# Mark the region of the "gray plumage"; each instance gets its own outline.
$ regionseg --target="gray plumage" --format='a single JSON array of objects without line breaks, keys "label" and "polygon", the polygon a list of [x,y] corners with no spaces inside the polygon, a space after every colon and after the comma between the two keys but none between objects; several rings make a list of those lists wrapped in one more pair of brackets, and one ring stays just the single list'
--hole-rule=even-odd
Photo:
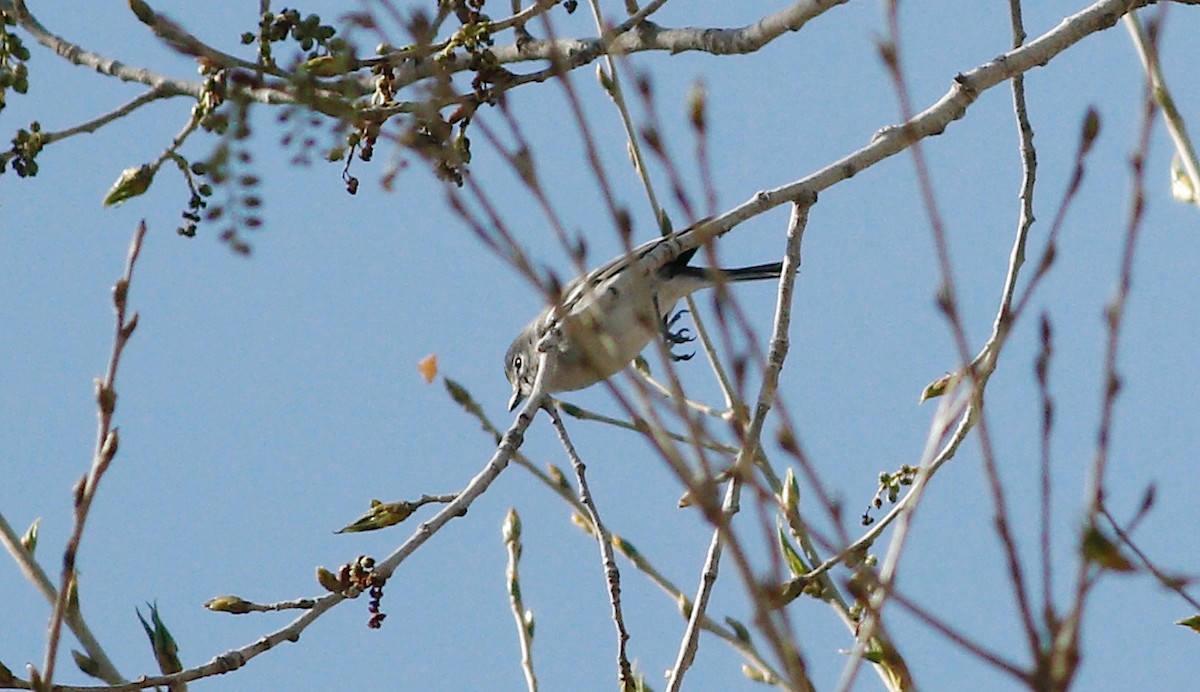
[{"label": "gray plumage", "polygon": [[556,325],[563,334],[547,357],[546,392],[551,393],[581,389],[614,375],[629,364],[654,337],[667,334],[665,321],[679,300],[699,290],[709,288],[724,280],[730,282],[779,278],[783,264],[772,263],[734,269],[690,267],[689,262],[697,252],[696,235],[689,235],[698,225],[679,233],[650,241],[614,259],[564,287],[559,309],[550,305],[522,330],[505,354],[505,373],[513,388],[509,411],[531,393],[538,369],[537,343]]}]

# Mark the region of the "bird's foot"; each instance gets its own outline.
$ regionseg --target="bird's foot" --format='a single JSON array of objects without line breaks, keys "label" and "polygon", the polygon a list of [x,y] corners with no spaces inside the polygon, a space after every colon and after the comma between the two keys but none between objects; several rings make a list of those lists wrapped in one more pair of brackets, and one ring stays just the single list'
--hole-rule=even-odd
[{"label": "bird's foot", "polygon": [[676,354],[673,350],[675,346],[694,341],[695,337],[688,328],[683,327],[673,331],[672,327],[689,311],[682,309],[672,315],[664,317],[662,325],[662,335],[667,347],[668,354],[673,361],[687,361],[694,357],[695,352],[684,354]]}]

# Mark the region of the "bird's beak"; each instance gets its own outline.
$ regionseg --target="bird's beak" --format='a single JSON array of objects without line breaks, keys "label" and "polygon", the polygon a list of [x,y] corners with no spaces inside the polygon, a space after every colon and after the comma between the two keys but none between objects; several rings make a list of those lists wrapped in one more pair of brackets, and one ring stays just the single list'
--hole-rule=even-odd
[{"label": "bird's beak", "polygon": [[521,402],[526,397],[521,393],[519,383],[514,386],[512,395],[508,403],[508,411],[510,412],[514,410]]}]

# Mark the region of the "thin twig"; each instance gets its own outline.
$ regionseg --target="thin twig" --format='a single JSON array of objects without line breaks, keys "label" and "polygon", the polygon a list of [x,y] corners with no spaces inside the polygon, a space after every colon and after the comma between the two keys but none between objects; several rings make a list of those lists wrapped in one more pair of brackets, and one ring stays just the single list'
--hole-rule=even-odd
[{"label": "thin twig", "polygon": [[[713,535],[702,572],[701,584],[689,615],[689,621],[671,677],[670,689],[677,689],[695,655],[699,625],[704,619],[709,595],[716,579],[721,551],[722,527],[718,526]],[[664,234],[668,229],[662,222],[664,216],[651,183],[639,139],[628,111],[616,62],[610,53],[606,57],[609,70],[603,81],[606,90],[615,103],[624,125],[635,170],[640,178],[655,216],[659,220]],[[689,296],[687,302],[704,349],[717,376],[730,410],[735,410],[737,398],[730,379],[721,364],[711,339],[697,313],[694,300]],[[686,421],[695,421],[694,417],[686,415],[685,408],[687,399],[670,363],[671,359],[666,358],[670,398],[677,403],[679,416]],[[735,473],[723,503],[721,523],[727,529],[729,520],[737,510],[737,499],[741,482]],[[604,31],[599,5],[593,0],[591,4],[595,21],[599,30]],[[749,447],[751,459],[758,456],[757,442],[742,446],[742,456]],[[689,422],[695,440],[702,439],[696,423]],[[668,174],[676,181],[680,180],[679,172],[668,166]],[[676,194],[687,209],[687,200],[681,192]],[[660,157],[669,163],[664,151],[659,151]],[[643,90],[644,97],[649,101],[650,95]],[[761,431],[761,419],[758,423]]]},{"label": "thin twig", "polygon": [[[641,142],[629,111],[617,62],[610,51],[604,51],[609,73],[601,76],[602,84],[615,105],[622,122],[632,162],[660,230],[665,236],[670,229],[649,175]],[[703,452],[701,441],[707,439],[699,421],[687,414],[687,407],[699,408],[704,406],[691,401],[687,396],[673,368],[673,359],[665,356],[664,360],[670,387],[662,386],[651,380],[669,400],[675,404],[679,417],[688,427],[692,441],[700,458],[702,470],[706,477],[711,477],[712,470]],[[716,353],[715,348],[696,306],[693,296],[688,295],[685,300],[701,345],[723,392],[729,409],[733,410],[732,403],[736,398],[729,378]],[[597,0],[590,2],[597,30],[603,37],[606,29]],[[650,4],[635,16],[647,13],[664,4],[665,0]],[[671,167],[668,172],[678,188],[681,177]],[[645,87],[641,87],[644,98],[650,105],[650,95]],[[656,344],[661,352],[667,350],[664,343]],[[622,236],[629,252],[629,236]],[[685,206],[685,213],[692,216]]]},{"label": "thin twig", "polygon": [[654,390],[663,397],[672,401],[677,405],[682,405],[691,410],[706,416],[723,420],[731,420],[735,411],[730,407],[720,408],[684,397],[673,396],[670,386],[659,381],[648,372],[639,368],[635,368],[645,385]]},{"label": "thin twig", "polygon": [[[666,234],[665,213],[657,201],[642,152],[641,140],[645,140],[664,168],[677,201],[684,214],[690,219],[696,218],[696,214],[683,186],[683,176],[668,153],[661,135],[663,129],[658,120],[652,93],[647,80],[639,80],[638,88],[649,122],[640,138],[632,123],[619,81],[614,79],[610,91],[617,106],[621,113],[634,163],[648,196],[656,219],[660,221],[661,230]],[[723,417],[733,419],[739,407],[739,398],[725,366],[718,355],[716,346],[700,313],[697,309],[695,298],[690,295],[684,299],[700,344],[724,397],[727,413]],[[685,402],[695,409],[702,405],[695,405],[681,390],[672,394],[677,402]],[[615,63],[610,57],[609,62],[615,76]],[[667,359],[669,368],[672,359]]]},{"label": "thin twig", "polygon": [[[545,397],[543,372],[547,370],[543,359],[533,390],[509,430],[500,436],[495,451],[483,468],[456,497],[432,518],[416,527],[410,537],[386,558],[376,563],[373,573],[385,580],[390,577],[401,563],[452,520],[465,515],[471,504],[480,497],[507,466],[522,443],[525,431],[532,422]],[[329,593],[315,600],[311,608],[284,627],[258,638],[252,643],[217,656],[206,664],[170,675],[139,678],[136,682],[117,687],[58,687],[63,692],[91,692],[101,690],[112,692],[129,692],[146,688],[190,681],[230,672],[243,666],[250,660],[282,643],[298,641],[303,631],[326,612],[348,597],[342,593]]]},{"label": "thin twig", "polygon": [[1029,684],[1029,675],[1017,665],[992,652],[933,615],[898,591],[894,591],[889,595],[893,601],[907,610],[920,620],[948,639],[953,643],[1012,676],[1023,683]]},{"label": "thin twig", "polygon": [[[203,82],[175,79],[144,68],[134,67],[85,49],[78,45],[49,31],[38,19],[31,14],[23,0],[0,0],[0,9],[9,9],[20,27],[29,32],[37,42],[74,64],[88,67],[99,73],[125,81],[144,84],[161,93],[160,98],[172,96],[187,95],[198,98],[203,94],[204,86]],[[222,53],[192,37],[194,50],[198,50],[218,64],[229,67],[246,66],[253,71],[260,68],[253,63],[246,63],[232,56]],[[258,102],[280,104],[295,102],[283,90],[272,88],[254,88],[245,90],[244,96]]]},{"label": "thin twig", "polygon": [[[1132,285],[1132,274],[1138,239],[1144,219],[1145,191],[1145,164],[1155,117],[1156,103],[1147,84],[1137,144],[1130,157],[1131,183],[1128,217],[1114,294],[1104,309],[1107,336],[1105,346],[1102,374],[1104,387],[1097,433],[1096,447],[1089,473],[1085,495],[1089,520],[1095,522],[1104,512],[1104,488],[1116,400],[1122,388],[1116,362],[1127,301]],[[1083,619],[1089,596],[1101,572],[1081,550],[1078,561],[1073,598],[1068,612],[1062,623],[1051,654],[1056,659],[1048,662],[1048,668],[1053,674],[1062,669],[1061,678],[1068,682],[1076,670]]]},{"label": "thin twig", "polygon": [[205,608],[213,612],[218,612],[236,615],[240,615],[255,612],[275,612],[289,610],[308,610],[314,608],[317,603],[316,599],[310,598],[299,598],[263,604],[253,602],[234,595],[224,595],[212,598],[205,602]]},{"label": "thin twig", "polygon": [[[744,435],[741,449],[733,465],[733,479],[725,497],[720,525],[727,526],[737,507],[740,480],[759,451],[760,439],[766,416],[774,403],[778,380],[789,345],[790,317],[795,280],[799,269],[801,245],[810,207],[815,198],[804,204],[794,204],[788,227],[788,238],[769,352],[755,408]],[[761,583],[738,549],[733,552],[742,574],[743,581],[751,594],[756,613],[756,620],[784,663],[791,683],[802,689],[812,687],[797,651],[784,645],[782,637],[773,623],[767,598]],[[717,566],[721,553],[722,535],[718,532],[713,535],[687,629],[684,634],[670,680],[668,689],[677,690],[682,683],[683,676],[694,659],[699,619],[706,607],[717,572]]]},{"label": "thin twig", "polygon": [[[1130,207],[1114,295],[1106,305],[1104,311],[1107,335],[1103,363],[1104,388],[1097,437],[1097,444],[1088,482],[1088,512],[1093,515],[1101,514],[1104,507],[1104,485],[1109,455],[1116,400],[1121,390],[1121,380],[1117,368],[1117,357],[1127,301],[1132,285],[1132,275],[1138,239],[1144,218],[1145,192],[1145,164],[1156,105],[1148,89],[1144,103],[1142,124],[1138,145],[1129,160],[1132,171]],[[1082,600],[1083,592],[1077,590],[1077,605]]]},{"label": "thin twig", "polygon": [[[607,74],[601,74],[602,84],[615,105],[625,130],[632,164],[641,182],[649,203],[662,232],[666,233],[668,229],[662,226],[662,209],[650,179],[635,128],[625,100],[622,79],[612,51],[604,50],[604,59],[608,69]],[[590,0],[589,5],[592,10],[593,20],[602,40],[606,35],[606,26],[601,14],[598,0]]]},{"label": "thin twig", "polygon": [[[57,602],[58,592],[40,564],[24,546],[4,516],[0,512],[0,540],[26,577],[46,599],[52,605]],[[79,608],[69,608],[64,617],[64,621],[84,649],[88,658],[96,664],[95,677],[111,684],[120,684],[126,682],[88,626]]]},{"label": "thin twig", "polygon": [[[856,642],[838,685],[837,690],[849,689],[869,649],[869,645],[875,642],[881,623],[879,614],[885,600],[883,594],[894,589],[897,562],[907,539],[912,518],[939,463],[943,463],[954,453],[946,451],[956,449],[970,427],[967,421],[971,420],[971,395],[960,382],[939,401],[924,447],[918,473],[909,491],[891,513],[898,521],[887,553],[880,567],[878,583],[865,604],[866,610],[856,637]],[[947,443],[941,444],[953,427],[955,431]],[[844,550],[838,557],[844,559],[851,554]],[[812,572],[818,574],[823,565]]]},{"label": "thin twig", "polygon": [[[1064,20],[1041,36],[980,66],[956,75],[949,91],[927,108],[899,125],[885,128],[876,134],[871,143],[807,176],[781,186],[756,193],[751,199],[709,221],[719,236],[746,220],[776,207],[798,199],[805,194],[818,193],[853,176],[887,158],[906,150],[915,142],[934,135],[942,134],[952,122],[961,118],[981,93],[1033,68],[1043,65],[1088,36],[1113,26],[1123,13],[1132,9],[1128,0],[1100,0]],[[1134,7],[1150,4],[1151,0],[1135,0]],[[1181,0],[1187,4],[1200,4],[1200,0]]]},{"label": "thin twig", "polygon": [[[80,134],[91,133],[110,123],[135,111],[141,107],[156,100],[178,95],[158,87],[154,87],[114,110],[72,127],[57,131],[41,132],[39,136],[43,146]],[[0,153],[0,166],[16,156],[18,152],[10,151]]]},{"label": "thin twig", "polygon": [[[894,586],[900,559],[909,534],[912,520],[930,476],[926,467],[921,467],[906,499],[912,498],[907,504],[908,510],[900,516],[877,577],[877,582],[866,599],[862,624],[855,638],[855,643],[837,686],[839,692],[850,689],[873,640],[882,625],[882,609]],[[930,178],[919,141],[902,128],[901,135],[913,138],[907,148],[911,153],[923,202],[933,238],[939,278],[937,293],[938,305],[949,325],[963,362],[967,362],[965,337],[957,315],[955,286],[945,231],[932,189]],[[878,51],[891,79],[903,118],[909,122],[914,111],[911,105],[902,66],[898,0],[889,0],[885,5],[887,37],[878,41]],[[927,450],[932,448],[932,434],[925,445]]]},{"label": "thin twig", "polygon": [[1122,527],[1112,515],[1108,508],[1104,507],[1101,513],[1117,536],[1136,556],[1143,565],[1163,587],[1172,590],[1200,613],[1200,600],[1193,597],[1184,590],[1183,585],[1186,581],[1168,574],[1154,563],[1149,557],[1133,540],[1129,529]]},{"label": "thin twig", "polygon": [[611,537],[600,516],[587,483],[584,463],[577,453],[557,412],[551,404],[544,407],[575,470],[579,488],[579,500],[587,508],[591,525],[599,546],[612,609],[612,615],[617,634],[618,685],[621,690],[628,689],[633,683],[633,674],[626,650],[629,635],[623,618],[620,595],[620,573],[613,556]]},{"label": "thin twig", "polygon": [[506,570],[506,588],[509,595],[510,607],[517,627],[518,639],[521,650],[521,664],[529,692],[537,692],[538,686],[537,679],[533,666],[532,651],[533,629],[532,617],[525,609],[519,575],[519,563],[522,551],[521,532],[521,521],[515,509],[510,509],[505,519],[502,532],[504,542],[508,555],[508,562]]},{"label": "thin twig", "polygon": [[122,354],[139,320],[136,311],[127,321],[126,316],[127,297],[134,270],[147,229],[144,222],[139,222],[130,245],[124,272],[113,288],[113,300],[115,315],[115,334],[104,379],[96,382],[96,393],[98,408],[98,426],[97,437],[90,469],[75,487],[73,529],[64,551],[61,577],[48,630],[48,639],[42,677],[48,690],[52,684],[62,625],[69,609],[78,609],[78,604],[73,597],[76,593],[76,559],[92,501],[102,478],[117,453],[119,437],[117,428],[111,425],[117,399],[115,383]]},{"label": "thin twig", "polygon": [[[930,467],[925,476],[932,477],[939,467],[953,457],[970,428],[969,400],[957,386],[943,396],[931,423],[925,450],[916,465]],[[806,583],[826,573],[852,556],[861,554],[872,545],[889,525],[909,511],[909,505],[917,499],[911,489],[888,513],[876,521],[861,536],[808,572],[783,585],[782,590],[799,592]],[[942,439],[947,440],[940,446],[936,446]]]},{"label": "thin twig", "polygon": [[[1028,232],[1034,221],[1033,202],[1037,170],[1037,159],[1033,128],[1028,115],[1023,75],[1017,75],[1012,81],[1013,108],[1018,130],[1018,149],[1021,156],[1022,176],[1019,197],[1021,201],[1016,237],[1011,255],[1000,309],[993,327],[993,334],[988,343],[995,343],[995,347],[984,351],[997,354],[988,358],[989,373],[994,370],[1000,346],[1012,320],[1011,304],[1016,286],[1016,277],[1024,262]],[[1051,481],[1049,447],[1049,431],[1052,406],[1047,388],[1042,399],[1044,412],[1043,445],[1040,472],[1040,536],[1042,611],[1043,618],[1053,618],[1053,578],[1051,546]],[[1013,38],[1011,47],[1018,48],[1023,45],[1027,36],[1024,25],[1021,0],[1010,0],[1010,20]]]},{"label": "thin twig", "polygon": [[[721,625],[706,614],[702,621],[703,628],[724,640],[744,657],[754,669],[761,673],[766,682],[788,689],[781,677],[763,658],[750,640],[740,637],[735,631]],[[666,577],[629,541],[615,534],[611,534],[610,538],[614,548],[629,560],[631,564],[677,603],[688,604],[688,598],[671,580]],[[513,461],[526,470],[573,508],[580,515],[586,514],[587,510],[559,473],[545,473],[519,451],[513,455]],[[454,400],[479,422],[484,431],[499,439],[501,434],[490,421],[481,407],[462,386],[450,380],[445,380]]]},{"label": "thin twig", "polygon": [[1117,357],[1127,301],[1132,287],[1133,269],[1138,240],[1144,219],[1145,197],[1145,161],[1149,146],[1149,136],[1153,123],[1154,102],[1148,98],[1145,109],[1147,122],[1143,125],[1139,147],[1131,157],[1132,185],[1129,215],[1122,251],[1115,293],[1105,308],[1107,335],[1104,357],[1104,372],[1105,384],[1095,458],[1089,483],[1089,499],[1090,511],[1099,512],[1104,504],[1104,487],[1116,400],[1121,388],[1121,380],[1117,366]]},{"label": "thin twig", "polygon": [[[706,610],[719,573],[719,566],[722,549],[721,530],[715,530],[711,536],[710,543],[701,572],[701,576],[681,641],[675,662],[671,669],[666,690],[670,692],[678,692],[681,688],[685,674],[693,663],[698,649],[699,631],[701,624],[707,616]],[[734,474],[729,482],[722,505],[722,519],[727,525],[738,510],[738,502],[742,484],[741,475]]]},{"label": "thin twig", "polygon": [[[693,440],[682,434],[667,430],[662,430],[651,433],[649,427],[649,423],[643,419],[636,419],[632,422],[626,421],[602,414],[565,402],[556,399],[555,402],[562,412],[577,419],[594,421],[637,432],[650,436],[654,434],[661,434],[677,442],[692,442]],[[739,451],[737,447],[712,440],[705,439],[700,441],[701,445],[707,449],[733,455]]]},{"label": "thin twig", "polygon": [[1156,42],[1147,35],[1136,12],[1129,12],[1123,19],[1133,41],[1144,69],[1153,89],[1153,96],[1161,109],[1168,132],[1174,144],[1183,170],[1190,179],[1193,203],[1200,207],[1200,167],[1195,149],[1187,132],[1186,123],[1176,107],[1167,86],[1158,56]]},{"label": "thin twig", "polygon": [[708,140],[707,90],[704,82],[699,80],[692,87],[689,97],[689,118],[695,138],[695,157],[698,162],[700,177],[705,200],[704,216],[714,216],[718,210],[718,199],[712,171],[712,165]]},{"label": "thin twig", "polygon": [[1039,456],[1040,474],[1040,541],[1043,601],[1042,611],[1044,623],[1050,626],[1056,619],[1053,596],[1051,508],[1052,481],[1051,474],[1051,447],[1055,407],[1049,384],[1049,373],[1053,350],[1053,333],[1049,316],[1043,313],[1040,320],[1040,347],[1035,366],[1035,372],[1042,414],[1040,426],[1040,452]]}]

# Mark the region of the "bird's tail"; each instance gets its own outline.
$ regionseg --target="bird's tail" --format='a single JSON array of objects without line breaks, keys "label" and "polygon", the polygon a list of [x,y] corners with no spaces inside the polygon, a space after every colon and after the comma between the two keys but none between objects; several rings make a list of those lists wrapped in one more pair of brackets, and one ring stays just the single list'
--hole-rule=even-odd
[{"label": "bird's tail", "polygon": [[783,266],[782,262],[775,262],[728,270],[721,270],[729,280],[736,281],[768,279],[776,279],[780,277],[782,273]]},{"label": "bird's tail", "polygon": [[716,282],[727,281],[731,282],[772,279],[779,278],[782,272],[782,261],[739,268],[727,269],[692,267],[685,267],[685,272],[694,276],[708,279]]}]

